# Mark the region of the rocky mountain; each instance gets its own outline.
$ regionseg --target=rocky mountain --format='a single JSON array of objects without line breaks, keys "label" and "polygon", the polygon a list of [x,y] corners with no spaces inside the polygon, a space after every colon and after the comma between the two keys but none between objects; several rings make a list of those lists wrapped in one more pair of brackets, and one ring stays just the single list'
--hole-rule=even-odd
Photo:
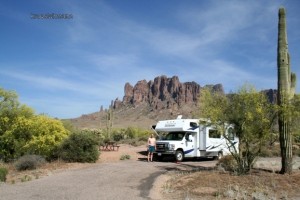
[{"label": "rocky mountain", "polygon": [[[108,116],[108,111],[101,106],[100,111],[82,116],[71,120],[74,125],[79,128],[106,128],[108,121],[110,117],[113,128],[126,128],[130,126],[144,128],[148,128],[159,120],[170,119],[174,119],[179,115],[183,115],[184,118],[191,118],[196,114],[198,110],[197,106],[199,102],[199,97],[201,88],[209,88],[215,92],[219,92],[224,94],[224,90],[222,84],[208,85],[201,87],[197,82],[187,82],[181,83],[178,77],[174,76],[170,78],[163,75],[149,81],[144,80],[138,81],[133,87],[130,83],[126,83],[124,87],[124,96],[122,100],[116,99],[111,102],[110,111],[112,112]],[[266,94],[270,102],[275,103],[277,102],[277,91],[271,89],[262,91]]]},{"label": "rocky mountain", "polygon": [[[146,80],[138,81],[135,86],[130,85],[130,83],[126,83],[124,89],[125,94],[122,101],[116,99],[113,104],[113,109],[118,109],[124,106],[128,105],[137,106],[143,103],[147,103],[153,110],[168,109],[177,110],[181,108],[185,104],[197,104],[201,86],[195,82],[189,82],[181,83],[178,77],[174,75],[171,79],[165,76],[160,76],[148,82]],[[222,85],[218,83],[218,85],[211,86],[214,91],[219,91],[224,93]]]},{"label": "rocky mountain", "polygon": [[[163,75],[149,81],[144,80],[138,81],[133,87],[130,83],[126,83],[124,87],[124,96],[122,100],[116,99],[111,102],[111,106],[113,117],[113,127],[123,128],[128,126],[145,127],[155,123],[158,120],[175,118],[180,114],[184,116],[185,118],[192,117],[197,109],[197,103],[198,105],[200,91],[202,87],[196,82],[190,82],[180,83],[178,76],[169,77]],[[81,117],[71,120],[75,126],[82,128],[104,128],[106,125],[107,111],[101,106],[101,111],[90,114],[81,116]],[[211,88],[214,91],[224,93],[223,85],[219,84],[214,85],[209,85],[203,86]]]}]

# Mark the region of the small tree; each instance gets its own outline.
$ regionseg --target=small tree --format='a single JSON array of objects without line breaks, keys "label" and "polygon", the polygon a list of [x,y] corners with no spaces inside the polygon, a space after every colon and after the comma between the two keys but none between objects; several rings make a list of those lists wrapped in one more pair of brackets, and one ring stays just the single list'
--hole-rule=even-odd
[{"label": "small tree", "polygon": [[50,160],[55,157],[55,152],[63,140],[69,136],[69,131],[65,129],[61,121],[56,119],[54,119],[44,115],[37,115],[30,120],[29,128],[29,132],[31,137],[20,150],[22,151],[21,155],[25,154],[33,154],[45,156],[46,159]]},{"label": "small tree", "polygon": [[0,87],[0,159],[7,161],[17,158],[25,154],[36,154],[44,156],[47,158],[51,158],[55,149],[57,148],[60,143],[69,133],[64,127],[60,120],[53,119],[44,115],[35,115],[32,109],[19,103],[17,93],[10,91],[6,91]]},{"label": "small tree", "polygon": [[5,90],[2,88],[0,88],[0,159],[3,159],[4,161],[8,161],[11,159],[15,158],[16,151],[15,146],[15,139],[12,133],[12,130],[15,125],[19,120],[21,118],[30,118],[34,116],[34,111],[30,108],[25,105],[20,104],[19,100],[18,99],[18,95],[13,91],[9,91]]},{"label": "small tree", "polygon": [[[236,133],[240,142],[239,149],[231,148],[231,153],[238,165],[237,172],[240,174],[244,174],[250,171],[256,158],[260,154],[261,148],[265,145],[269,135],[271,126],[274,120],[274,108],[272,104],[268,102],[265,94],[258,92],[251,86],[245,85],[239,90],[237,94],[232,94],[228,97],[219,93],[213,93],[206,89],[201,90],[200,103],[200,117],[211,119],[211,123],[218,124],[225,124],[227,123],[234,124]],[[224,136],[230,145],[230,141],[225,134]]]}]

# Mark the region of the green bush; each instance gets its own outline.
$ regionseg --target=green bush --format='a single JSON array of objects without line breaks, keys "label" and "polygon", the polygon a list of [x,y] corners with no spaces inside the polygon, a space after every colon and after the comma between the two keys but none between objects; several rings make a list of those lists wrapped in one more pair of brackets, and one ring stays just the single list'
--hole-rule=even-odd
[{"label": "green bush", "polygon": [[37,155],[24,155],[17,160],[14,165],[15,167],[18,171],[27,170],[32,170],[37,168],[43,164],[45,163],[45,159],[41,156]]},{"label": "green bush", "polygon": [[119,141],[123,139],[124,139],[124,134],[120,132],[115,132],[117,133],[113,133],[113,140],[118,142]]},{"label": "green bush", "polygon": [[120,158],[120,160],[128,160],[132,157],[130,155],[126,154],[127,155],[122,155]]},{"label": "green bush", "polygon": [[68,138],[64,140],[61,146],[58,151],[59,157],[68,162],[95,162],[99,159],[98,142],[97,138],[94,134],[87,132],[81,132],[77,133],[72,133]]},{"label": "green bush", "polygon": [[[5,162],[15,159],[27,154],[41,155],[50,160],[53,155],[53,152],[60,144],[69,134],[69,133],[63,126],[62,122],[58,120],[42,115],[38,115],[36,116],[28,117],[20,116],[15,118],[14,122],[6,132],[2,136],[0,132],[0,154]],[[0,131],[1,129],[1,123],[0,125]]]},{"label": "green bush", "polygon": [[5,182],[6,181],[6,177],[8,173],[8,169],[3,167],[0,167],[0,182]]},{"label": "green bush", "polygon": [[132,139],[143,138],[147,137],[148,139],[148,136],[152,133],[148,130],[144,130],[137,128],[132,127],[128,127],[125,131],[124,134],[124,138]]},{"label": "green bush", "polygon": [[129,127],[128,127],[125,132],[126,138],[130,138],[131,139],[136,138],[138,131],[138,129],[137,128]]}]

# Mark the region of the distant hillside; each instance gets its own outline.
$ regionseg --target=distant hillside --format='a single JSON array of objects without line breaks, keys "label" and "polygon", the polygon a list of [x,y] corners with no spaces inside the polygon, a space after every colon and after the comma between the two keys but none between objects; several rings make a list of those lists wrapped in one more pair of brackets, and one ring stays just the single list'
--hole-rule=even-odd
[{"label": "distant hillside", "polygon": [[[224,90],[222,84],[208,85],[201,87],[197,82],[189,82],[181,83],[176,75],[171,78],[169,78],[163,75],[155,78],[154,80],[149,81],[143,80],[139,81],[133,86],[128,83],[125,84],[124,89],[124,96],[122,100],[116,99],[111,102],[111,106],[113,115],[113,128],[126,128],[130,126],[143,128],[147,129],[148,128],[159,120],[176,118],[179,115],[183,115],[184,118],[191,118],[197,110],[197,106],[199,102],[200,89],[208,87],[216,92],[220,92],[224,94]],[[75,127],[82,128],[105,128],[107,123],[107,110],[102,109],[98,112],[88,114],[71,120]],[[276,91],[272,90],[266,90],[265,92],[268,96],[271,102],[276,101]]]}]

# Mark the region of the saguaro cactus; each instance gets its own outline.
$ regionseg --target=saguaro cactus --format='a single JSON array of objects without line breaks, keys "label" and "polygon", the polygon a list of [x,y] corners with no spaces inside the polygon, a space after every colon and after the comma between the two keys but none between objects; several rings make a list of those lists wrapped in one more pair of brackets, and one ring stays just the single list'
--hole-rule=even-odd
[{"label": "saguaro cactus", "polygon": [[287,34],[286,29],[286,17],[284,8],[280,8],[279,11],[278,36],[277,60],[278,76],[278,103],[280,110],[278,118],[279,126],[279,134],[281,151],[282,163],[281,173],[292,173],[292,137],[290,129],[291,116],[288,113],[288,108],[291,100],[294,96],[295,92],[296,79],[296,75],[293,73],[291,73],[290,66],[290,58],[288,50]]},{"label": "saguaro cactus", "polygon": [[109,109],[107,112],[106,121],[107,135],[109,139],[111,139],[111,135],[113,123],[113,112],[112,108],[113,109],[111,105]]}]

